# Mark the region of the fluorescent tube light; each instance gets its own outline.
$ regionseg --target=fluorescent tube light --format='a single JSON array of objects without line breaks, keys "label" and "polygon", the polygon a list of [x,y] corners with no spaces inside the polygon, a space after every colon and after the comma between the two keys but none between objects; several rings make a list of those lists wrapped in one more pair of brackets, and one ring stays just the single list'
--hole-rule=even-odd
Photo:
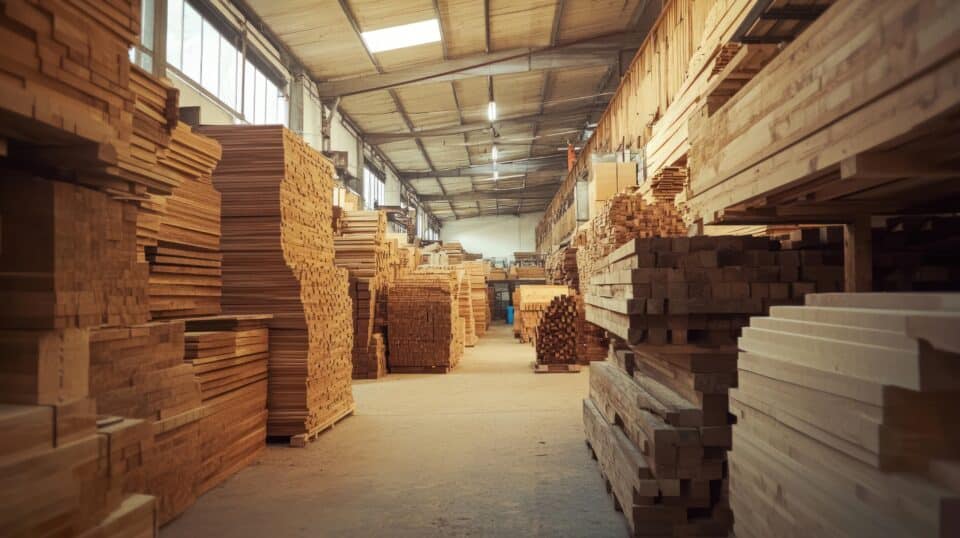
[{"label": "fluorescent tube light", "polygon": [[430,43],[440,42],[441,37],[438,19],[434,18],[428,20],[370,31],[362,32],[361,35],[371,53],[376,53]]},{"label": "fluorescent tube light", "polygon": [[487,112],[489,121],[495,121],[497,117],[497,113],[496,102],[491,100],[488,104]]}]

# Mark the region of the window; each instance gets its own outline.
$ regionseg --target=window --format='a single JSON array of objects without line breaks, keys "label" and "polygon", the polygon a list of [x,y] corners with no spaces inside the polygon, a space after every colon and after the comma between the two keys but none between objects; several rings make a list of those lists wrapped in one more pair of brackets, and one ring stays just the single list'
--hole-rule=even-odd
[{"label": "window", "polygon": [[[287,124],[288,106],[283,84],[279,85],[250,59],[244,59],[240,49],[240,34],[227,31],[226,35],[211,21],[186,0],[168,0],[167,21],[167,60],[181,78],[189,79],[249,123],[260,124]],[[144,0],[144,6],[149,3],[152,14],[154,0]]]},{"label": "window", "polygon": [[141,15],[142,29],[139,43],[130,49],[129,57],[131,61],[148,71],[152,71],[153,65],[154,37],[154,14],[155,7],[154,0],[142,0],[141,5]]},{"label": "window", "polygon": [[363,177],[364,191],[364,204],[366,209],[373,209],[378,205],[382,205],[384,200],[385,181],[381,173],[364,165]]}]

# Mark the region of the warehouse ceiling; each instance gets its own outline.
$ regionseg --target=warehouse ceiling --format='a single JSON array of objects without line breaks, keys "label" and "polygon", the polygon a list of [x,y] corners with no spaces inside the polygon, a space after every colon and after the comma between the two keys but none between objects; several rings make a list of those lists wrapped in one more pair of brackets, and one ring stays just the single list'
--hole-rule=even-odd
[{"label": "warehouse ceiling", "polygon": [[[660,0],[249,0],[245,1],[318,82],[322,99],[333,102],[362,130],[365,140],[379,148],[436,216],[442,219],[542,211],[565,175],[567,141],[576,143],[604,108],[625,69],[663,5]],[[368,45],[361,34],[434,19],[439,22],[439,41],[378,52],[379,45]],[[489,101],[496,102],[495,121],[488,116]],[[430,40],[429,32],[420,30],[420,40]],[[493,167],[493,145],[498,155]]]}]

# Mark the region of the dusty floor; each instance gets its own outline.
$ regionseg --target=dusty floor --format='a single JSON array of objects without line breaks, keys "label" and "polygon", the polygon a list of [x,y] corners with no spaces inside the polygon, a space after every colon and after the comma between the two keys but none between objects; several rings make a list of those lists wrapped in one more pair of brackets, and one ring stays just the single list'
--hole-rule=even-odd
[{"label": "dusty floor", "polygon": [[585,445],[581,419],[581,400],[588,392],[588,373],[534,375],[529,368],[534,356],[532,347],[515,341],[508,327],[496,324],[475,348],[469,348],[460,366],[448,375],[393,375],[381,380],[355,382],[356,412],[302,450],[271,444],[262,459],[201,498],[193,507],[162,531],[162,538],[207,536],[254,537],[445,537],[449,536],[506,537],[619,537],[627,535],[622,516],[613,509],[598,470]]}]

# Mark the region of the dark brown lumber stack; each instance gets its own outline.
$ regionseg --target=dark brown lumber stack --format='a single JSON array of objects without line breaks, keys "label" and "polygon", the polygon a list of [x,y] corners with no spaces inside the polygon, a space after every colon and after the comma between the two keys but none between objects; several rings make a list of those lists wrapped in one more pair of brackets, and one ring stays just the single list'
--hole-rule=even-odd
[{"label": "dark brown lumber stack", "polygon": [[389,368],[392,373],[445,373],[457,365],[463,354],[464,321],[459,315],[457,288],[458,284],[457,271],[452,268],[421,268],[416,272],[401,278],[395,282],[391,288],[388,300],[388,326]]},{"label": "dark brown lumber stack", "polygon": [[536,353],[536,360],[538,364],[573,364],[577,362],[577,336],[576,332],[577,316],[577,301],[575,297],[567,295],[560,295],[553,298],[545,309],[537,327],[537,332],[535,341]]},{"label": "dark brown lumber stack", "polygon": [[570,290],[565,286],[531,285],[522,285],[516,288],[513,300],[515,321],[514,326],[514,334],[524,343],[535,343],[537,328],[544,313],[550,303],[555,297],[569,294]]},{"label": "dark brown lumber stack", "polygon": [[200,465],[195,479],[197,495],[203,494],[249,464],[260,455],[265,447],[267,416],[267,378],[269,351],[268,316],[216,316],[185,320],[185,360],[192,366],[193,374],[199,383],[204,414],[200,421]]},{"label": "dark brown lumber stack", "polygon": [[[587,319],[614,335],[608,362],[591,364],[591,392],[584,411],[588,439],[635,533],[657,533],[670,536],[691,535],[727,536],[732,520],[728,499],[727,453],[731,446],[728,391],[737,384],[737,336],[751,315],[763,314],[773,305],[798,303],[808,292],[839,289],[843,270],[823,257],[804,257],[797,251],[781,251],[779,242],[762,237],[707,236],[642,239],[631,240],[605,258],[605,267],[591,279],[586,300]],[[641,474],[618,475],[625,464]],[[614,440],[623,450],[607,448]]]},{"label": "dark brown lumber stack", "polygon": [[957,336],[960,325],[960,294],[837,293],[807,295],[805,306],[772,307],[769,317],[754,317],[740,339],[738,386],[730,392],[731,410],[736,417],[729,460],[730,502],[736,514],[735,530],[737,537],[787,536],[804,534],[815,528],[828,535],[954,537],[960,530],[956,510],[960,503],[960,483],[956,481],[960,448],[955,426],[960,422],[960,341]]},{"label": "dark brown lumber stack", "polygon": [[213,175],[214,185],[222,195],[223,312],[233,314],[270,314],[269,407],[268,435],[289,437],[296,446],[353,411],[351,350],[353,337],[347,270],[335,267],[332,222],[333,165],[293,133],[279,126],[231,126],[227,127],[203,127],[198,131],[220,142],[224,155]]},{"label": "dark brown lumber stack", "polygon": [[579,291],[579,277],[577,269],[577,247],[563,247],[555,251],[546,258],[546,264],[545,268],[548,284],[561,285],[566,285],[575,291]]}]

